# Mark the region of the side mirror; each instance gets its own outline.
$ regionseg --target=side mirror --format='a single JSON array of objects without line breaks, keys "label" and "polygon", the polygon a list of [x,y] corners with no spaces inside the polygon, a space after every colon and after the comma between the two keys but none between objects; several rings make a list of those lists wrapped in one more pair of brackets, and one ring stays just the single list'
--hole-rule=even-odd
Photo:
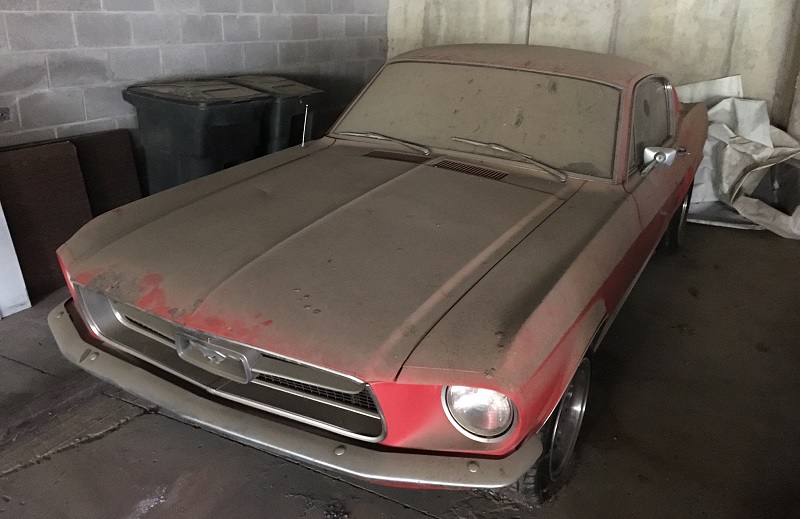
[{"label": "side mirror", "polygon": [[667,167],[671,166],[677,154],[677,151],[671,148],[661,147],[647,147],[644,149],[643,158],[646,166],[642,173],[647,175],[652,169]]}]

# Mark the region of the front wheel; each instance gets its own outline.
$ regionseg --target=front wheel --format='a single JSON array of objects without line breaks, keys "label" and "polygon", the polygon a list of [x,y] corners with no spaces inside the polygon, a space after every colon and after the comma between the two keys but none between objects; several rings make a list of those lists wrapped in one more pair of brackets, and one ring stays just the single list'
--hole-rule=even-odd
[{"label": "front wheel", "polygon": [[682,203],[672,217],[666,230],[658,246],[659,250],[666,253],[673,253],[681,249],[684,244],[684,237],[686,228],[688,211],[691,200],[693,185],[691,184],[686,195],[683,200]]},{"label": "front wheel", "polygon": [[589,358],[583,358],[553,414],[544,427],[544,452],[529,470],[515,483],[507,488],[508,492],[522,497],[527,501],[537,505],[552,497],[567,481],[571,475],[575,464],[575,449],[585,411],[589,388],[591,367]]}]

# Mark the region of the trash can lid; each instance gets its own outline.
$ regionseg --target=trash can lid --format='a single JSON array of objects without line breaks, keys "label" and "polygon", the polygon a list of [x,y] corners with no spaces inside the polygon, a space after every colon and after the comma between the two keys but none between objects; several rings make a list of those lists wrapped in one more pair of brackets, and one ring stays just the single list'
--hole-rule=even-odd
[{"label": "trash can lid", "polygon": [[209,80],[194,80],[136,85],[129,87],[124,93],[164,99],[180,103],[204,106],[267,100],[272,99],[271,95],[239,85],[216,79]]},{"label": "trash can lid", "polygon": [[300,97],[321,94],[322,90],[291,80],[282,77],[269,75],[254,74],[252,75],[244,75],[229,77],[225,80],[234,84],[271,94],[276,98],[293,97]]}]

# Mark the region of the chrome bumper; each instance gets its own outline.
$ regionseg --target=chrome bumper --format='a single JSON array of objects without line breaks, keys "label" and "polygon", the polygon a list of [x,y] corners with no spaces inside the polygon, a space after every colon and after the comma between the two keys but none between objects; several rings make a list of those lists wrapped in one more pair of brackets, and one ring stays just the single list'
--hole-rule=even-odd
[{"label": "chrome bumper", "polygon": [[380,451],[350,441],[331,439],[264,418],[249,414],[202,397],[115,356],[96,348],[82,339],[62,303],[48,315],[48,324],[63,355],[69,360],[88,372],[125,390],[145,399],[191,423],[253,447],[320,468],[377,482],[439,487],[464,488],[498,488],[514,483],[542,454],[542,446],[537,436],[533,436],[509,456],[499,459],[475,458],[413,453]]}]

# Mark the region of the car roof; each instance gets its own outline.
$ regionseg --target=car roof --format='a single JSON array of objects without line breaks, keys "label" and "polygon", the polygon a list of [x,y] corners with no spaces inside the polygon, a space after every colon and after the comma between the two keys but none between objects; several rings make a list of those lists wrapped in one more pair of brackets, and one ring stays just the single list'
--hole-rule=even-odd
[{"label": "car roof", "polygon": [[627,89],[644,77],[655,72],[646,65],[635,61],[611,55],[579,50],[554,47],[517,44],[460,44],[429,47],[410,51],[391,58],[390,62],[405,61],[449,62],[464,64],[478,64],[557,74],[595,80]]}]

